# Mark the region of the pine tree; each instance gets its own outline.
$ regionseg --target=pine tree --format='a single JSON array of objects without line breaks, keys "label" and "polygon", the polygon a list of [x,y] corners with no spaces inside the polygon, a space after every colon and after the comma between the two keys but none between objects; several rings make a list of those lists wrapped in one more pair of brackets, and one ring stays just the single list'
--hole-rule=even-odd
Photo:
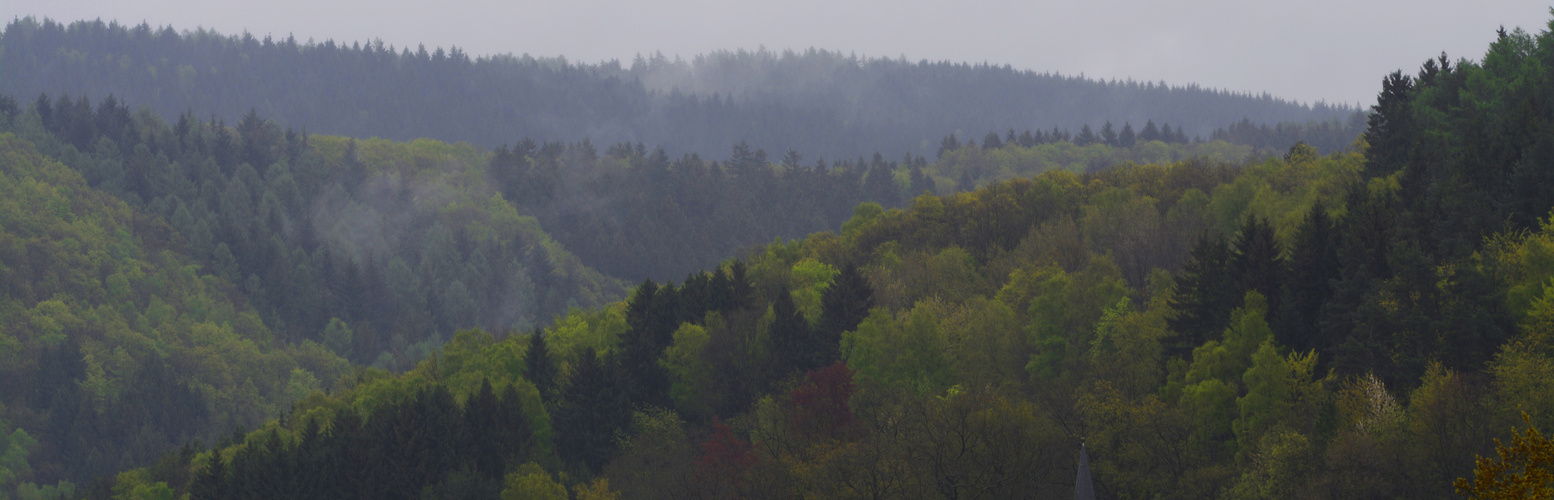
[{"label": "pine tree", "polygon": [[990,132],[984,137],[981,148],[989,150],[1001,148],[1003,146],[1003,142],[996,132]]},{"label": "pine tree", "polygon": [[1333,295],[1333,282],[1340,278],[1340,264],[1338,258],[1333,222],[1327,214],[1325,205],[1318,201],[1313,206],[1297,231],[1290,261],[1290,273],[1286,288],[1289,292],[1286,297],[1288,314],[1275,329],[1281,343],[1298,352],[1317,349],[1325,351],[1329,346],[1319,340],[1319,316],[1322,306]]},{"label": "pine tree", "polygon": [[824,346],[818,345],[818,339],[808,323],[799,312],[788,289],[785,285],[779,289],[772,305],[773,322],[770,331],[769,339],[771,358],[771,375],[775,382],[795,370],[807,370],[817,367],[814,363],[824,350]]},{"label": "pine tree", "polygon": [[1249,215],[1244,222],[1233,243],[1232,270],[1238,274],[1238,292],[1256,291],[1268,299],[1269,324],[1279,324],[1280,320],[1275,316],[1282,310],[1280,301],[1287,272],[1272,226],[1264,220]]},{"label": "pine tree", "polygon": [[629,421],[631,403],[620,389],[619,382],[611,366],[598,359],[592,348],[587,348],[580,355],[553,418],[558,428],[558,450],[564,460],[579,465],[590,471],[599,471],[614,453],[616,431],[624,427]]},{"label": "pine tree", "polygon": [[525,358],[525,376],[535,385],[543,401],[550,401],[555,397],[557,368],[550,357],[544,333],[541,329],[537,328],[530,336],[528,349]]},{"label": "pine tree", "polygon": [[1190,252],[1189,259],[1175,277],[1175,289],[1169,304],[1177,314],[1168,320],[1168,325],[1177,336],[1166,343],[1167,353],[1173,356],[1187,356],[1196,347],[1219,334],[1225,327],[1233,310],[1240,305],[1238,289],[1232,269],[1230,248],[1223,238],[1203,233]]},{"label": "pine tree", "polygon": [[[1140,132],[1137,139],[1144,142],[1162,140],[1162,135],[1156,125],[1152,120],[1148,120],[1144,128]],[[1169,128],[1167,132],[1169,134]]]},{"label": "pine tree", "polygon": [[863,275],[855,265],[848,263],[841,271],[822,295],[822,312],[816,329],[817,337],[814,350],[810,354],[810,366],[827,366],[837,358],[842,333],[854,330],[868,315],[874,304],[872,289]]},{"label": "pine tree", "polygon": [[192,483],[190,487],[190,498],[198,500],[210,499],[215,500],[228,498],[227,491],[225,486],[227,477],[226,466],[219,448],[212,450],[210,459]]}]

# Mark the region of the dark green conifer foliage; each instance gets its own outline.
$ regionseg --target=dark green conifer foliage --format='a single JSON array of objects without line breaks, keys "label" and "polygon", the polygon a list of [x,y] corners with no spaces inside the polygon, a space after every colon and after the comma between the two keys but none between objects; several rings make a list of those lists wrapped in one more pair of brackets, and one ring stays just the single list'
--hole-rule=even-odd
[{"label": "dark green conifer foliage", "polygon": [[1332,297],[1334,282],[1340,278],[1340,264],[1338,258],[1335,229],[1324,204],[1319,201],[1312,206],[1296,233],[1294,246],[1291,252],[1289,279],[1286,288],[1286,315],[1283,319],[1282,328],[1277,329],[1282,343],[1298,352],[1316,349],[1325,352],[1330,345],[1320,339],[1319,315],[1322,305]]},{"label": "dark green conifer foliage", "polygon": [[744,262],[736,259],[728,269],[729,302],[726,308],[733,310],[748,308],[752,305],[754,289],[747,274],[747,268]]},{"label": "dark green conifer foliage", "polygon": [[942,159],[946,152],[955,150],[960,147],[960,143],[954,134],[951,134],[942,139],[940,147],[937,152],[938,157]]},{"label": "dark green conifer foliage", "polygon": [[1248,216],[1233,241],[1231,268],[1238,276],[1237,291],[1239,295],[1249,291],[1257,291],[1268,299],[1268,323],[1276,325],[1281,323],[1275,316],[1282,310],[1281,299],[1287,272],[1281,249],[1276,240],[1272,225],[1260,218]]},{"label": "dark green conifer foliage", "polygon": [[528,380],[535,385],[543,400],[550,401],[555,397],[557,368],[549,353],[544,333],[541,329],[537,328],[530,335],[530,341],[525,357],[525,375]]},{"label": "dark green conifer foliage", "polygon": [[1414,86],[1413,78],[1396,71],[1383,79],[1383,89],[1378,96],[1377,104],[1372,107],[1368,120],[1368,126],[1364,136],[1369,146],[1366,152],[1366,166],[1365,173],[1367,177],[1385,176],[1403,167],[1408,160],[1409,148],[1413,135],[1409,105]]},{"label": "dark green conifer foliage", "polygon": [[671,283],[660,287],[651,280],[645,280],[628,301],[627,310],[627,323],[630,328],[622,338],[621,368],[624,373],[627,393],[633,404],[666,407],[669,403],[668,395],[669,383],[668,375],[658,361],[664,349],[670,345],[674,330],[678,327],[685,315],[678,291]]},{"label": "dark green conifer foliage", "polygon": [[1175,289],[1170,304],[1177,314],[1167,321],[1171,329],[1178,336],[1166,343],[1167,353],[1172,356],[1187,356],[1197,346],[1219,334],[1229,320],[1231,311],[1240,304],[1239,289],[1233,270],[1231,250],[1223,238],[1205,233],[1200,235],[1182,269],[1175,277]]},{"label": "dark green conifer foliage", "polygon": [[913,198],[925,194],[937,194],[937,190],[934,179],[928,176],[923,174],[920,167],[913,166],[910,172],[910,177],[909,198]]},{"label": "dark green conifer foliage", "polygon": [[824,356],[825,349],[806,320],[799,312],[788,289],[785,285],[778,290],[772,304],[773,322],[771,326],[769,340],[771,356],[771,376],[773,381],[780,380],[795,370],[806,371],[817,367],[816,362]]},{"label": "dark green conifer foliage", "polygon": [[490,477],[500,476],[504,470],[503,451],[493,439],[506,423],[497,420],[500,403],[490,384],[489,379],[484,379],[480,388],[465,404],[463,411],[462,443],[460,455],[474,464],[474,469],[483,476]]},{"label": "dark green conifer foliage", "polygon": [[1125,122],[1124,126],[1118,136],[1118,145],[1122,147],[1132,147],[1137,142],[1137,137],[1130,123]]},{"label": "dark green conifer foliage", "polygon": [[822,295],[821,314],[816,330],[817,340],[809,358],[813,366],[825,366],[836,361],[842,333],[854,330],[868,316],[870,309],[874,307],[873,291],[866,278],[855,265],[848,263],[841,271]]},{"label": "dark green conifer foliage", "polygon": [[1003,142],[996,132],[989,132],[984,138],[982,144],[982,149],[997,149],[1003,147]]},{"label": "dark green conifer foliage", "polygon": [[206,465],[195,478],[190,488],[190,497],[195,500],[215,500],[228,498],[228,493],[226,488],[227,476],[226,464],[220,452],[212,454]]},{"label": "dark green conifer foliage", "polygon": [[[1144,128],[1140,131],[1137,139],[1140,141],[1156,141],[1163,140],[1163,137],[1153,120],[1148,120]],[[1167,129],[1166,133],[1170,133],[1170,129]]]},{"label": "dark green conifer foliage", "polygon": [[1083,146],[1095,143],[1098,139],[1088,124],[1082,125],[1082,128],[1078,135],[1074,138],[1073,142],[1077,145]]},{"label": "dark green conifer foliage", "polygon": [[576,365],[553,416],[558,432],[558,451],[562,459],[570,464],[591,472],[600,470],[615,452],[615,433],[629,422],[631,403],[622,392],[613,369],[597,357],[591,347],[580,354]]}]

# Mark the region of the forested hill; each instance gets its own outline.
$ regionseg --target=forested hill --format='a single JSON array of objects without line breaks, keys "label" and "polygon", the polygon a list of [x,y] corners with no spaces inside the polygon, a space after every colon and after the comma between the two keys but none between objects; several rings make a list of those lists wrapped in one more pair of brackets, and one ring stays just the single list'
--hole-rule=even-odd
[{"label": "forested hill", "polygon": [[932,155],[945,135],[956,132],[979,137],[988,131],[1099,128],[1107,122],[1140,130],[1149,121],[1178,128],[1191,138],[1245,119],[1261,124],[1322,122],[1348,119],[1355,109],[1322,105],[1309,106],[1269,97],[1150,82],[1108,82],[993,66],[861,58],[830,52],[720,52],[681,62],[657,55],[630,63],[586,64],[525,56],[473,56],[458,49],[394,47],[373,43],[306,42],[199,31],[179,33],[172,28],[79,22],[68,25],[26,18],[9,23],[0,42],[0,92],[27,99],[42,93],[118,97],[150,108],[168,120],[185,110],[234,122],[251,109],[292,128],[339,135],[404,140],[425,137],[496,147],[520,139],[576,141],[586,137],[601,145],[626,141],[660,145],[671,153],[721,154],[732,143],[747,142],[754,148],[837,158],[875,153]]},{"label": "forested hill", "polygon": [[316,343],[281,343],[232,284],[186,256],[187,240],[164,222],[88,185],[78,173],[43,155],[29,143],[10,133],[0,133],[0,496],[9,496],[17,479],[50,485],[60,480],[81,482],[143,464],[191,439],[208,440],[235,427],[256,425],[288,407],[291,401],[333,381],[350,370],[347,362]]},{"label": "forested hill", "polygon": [[[205,450],[168,455],[159,466],[118,475],[112,491],[213,498],[461,497],[466,498],[885,498],[1072,498],[1076,450],[1087,446],[1096,491],[1104,498],[1444,498],[1457,489],[1480,498],[1517,497],[1498,488],[1549,488],[1547,476],[1510,477],[1546,468],[1547,442],[1531,431],[1494,454],[1513,428],[1554,426],[1554,264],[1553,110],[1542,99],[1553,91],[1554,33],[1532,34],[1504,32],[1481,62],[1434,60],[1412,75],[1387,76],[1360,150],[1324,156],[1302,145],[1279,157],[1239,166],[1189,160],[1119,165],[1084,174],[1055,170],[946,196],[918,196],[903,210],[861,203],[840,230],[772,244],[676,283],[641,282],[624,302],[572,314],[531,335],[494,336],[468,329],[406,374],[360,371],[328,394],[316,393],[264,428]],[[1011,152],[965,148],[924,170]]]}]

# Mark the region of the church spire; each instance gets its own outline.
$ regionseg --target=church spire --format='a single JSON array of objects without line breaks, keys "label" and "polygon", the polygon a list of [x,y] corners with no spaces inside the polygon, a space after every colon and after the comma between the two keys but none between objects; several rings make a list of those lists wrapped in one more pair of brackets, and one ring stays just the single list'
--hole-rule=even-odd
[{"label": "church spire", "polygon": [[1094,500],[1095,496],[1092,479],[1090,473],[1088,454],[1084,445],[1082,442],[1078,465],[1078,470],[1076,480],[1074,498],[1076,500]]}]

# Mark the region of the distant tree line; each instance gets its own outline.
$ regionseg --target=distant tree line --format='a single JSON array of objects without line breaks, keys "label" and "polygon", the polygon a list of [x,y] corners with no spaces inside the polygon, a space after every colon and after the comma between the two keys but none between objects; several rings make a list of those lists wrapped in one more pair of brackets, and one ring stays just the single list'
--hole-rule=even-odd
[{"label": "distant tree line", "polygon": [[1303,123],[1346,118],[1354,109],[1320,103],[1309,106],[1271,97],[1152,82],[1100,81],[993,65],[863,58],[832,52],[717,52],[685,61],[654,54],[625,65],[615,61],[593,64],[511,55],[472,56],[458,48],[394,47],[377,40],[346,43],[235,35],[88,21],[67,24],[30,18],[11,20],[2,36],[0,93],[29,97],[42,93],[118,97],[148,107],[168,121],[187,111],[235,123],[251,109],[288,127],[344,136],[465,141],[491,148],[524,136],[543,141],[575,141],[587,136],[600,144],[635,142],[660,145],[674,157],[690,152],[709,157],[740,141],[768,151],[794,150],[835,159],[893,150],[928,156],[947,131],[1068,127],[1085,123],[1169,120],[1187,135],[1202,135],[1246,117],[1255,123]]}]

